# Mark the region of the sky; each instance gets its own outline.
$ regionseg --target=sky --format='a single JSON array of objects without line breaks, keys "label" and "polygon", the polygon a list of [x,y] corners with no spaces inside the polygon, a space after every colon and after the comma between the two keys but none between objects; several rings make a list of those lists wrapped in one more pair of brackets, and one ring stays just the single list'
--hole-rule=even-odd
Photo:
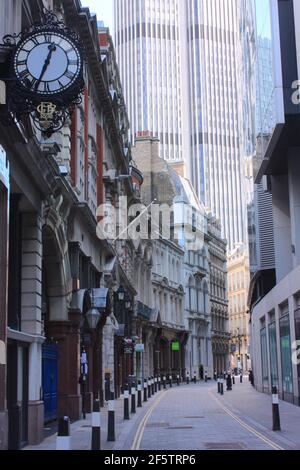
[{"label": "sky", "polygon": [[271,38],[271,26],[270,21],[269,4],[269,0],[256,0],[256,4],[257,24],[257,30],[258,36],[266,37]]},{"label": "sky", "polygon": [[96,13],[99,21],[102,20],[105,22],[105,26],[109,26],[111,30],[113,27],[113,0],[81,0],[82,5],[90,8],[91,12]]}]

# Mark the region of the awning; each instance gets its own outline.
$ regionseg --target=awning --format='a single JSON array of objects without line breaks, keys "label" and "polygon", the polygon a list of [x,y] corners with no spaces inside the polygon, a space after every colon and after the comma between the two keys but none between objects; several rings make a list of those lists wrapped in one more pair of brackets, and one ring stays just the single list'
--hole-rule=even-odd
[{"label": "awning", "polygon": [[[74,292],[72,296],[71,309],[75,310],[79,310],[82,313],[91,306],[91,301],[89,291],[85,289],[83,289],[75,292]],[[88,305],[84,306],[84,302],[85,302],[90,305]]]},{"label": "awning", "polygon": [[92,307],[96,308],[100,310],[106,310],[109,306],[109,289],[105,288],[100,288],[98,289],[93,289],[92,288],[90,296],[91,294]]},{"label": "awning", "polygon": [[103,311],[108,309],[110,304],[109,293],[109,289],[105,288],[100,288],[98,289],[93,289],[89,290],[85,289],[80,290],[73,293],[71,305],[71,309],[78,310],[84,315],[90,308],[95,308]]}]

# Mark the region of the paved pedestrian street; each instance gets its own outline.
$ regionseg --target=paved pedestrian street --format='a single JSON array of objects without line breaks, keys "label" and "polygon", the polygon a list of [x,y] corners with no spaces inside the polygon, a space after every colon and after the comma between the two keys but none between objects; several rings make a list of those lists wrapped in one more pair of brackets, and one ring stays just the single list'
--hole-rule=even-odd
[{"label": "paved pedestrian street", "polygon": [[[182,385],[156,394],[128,421],[123,422],[123,400],[117,400],[116,405],[116,443],[106,443],[107,431],[107,410],[102,411],[101,427],[102,450],[145,450],[152,451],[201,450],[292,450],[300,449],[300,409],[285,402],[280,402],[282,432],[272,432],[272,409],[270,396],[256,392],[247,381],[245,383],[235,385],[232,392],[225,392],[223,397],[217,394],[217,387],[215,383]],[[89,450],[91,442],[91,419],[89,415],[86,421],[81,421],[72,425],[71,434],[72,450]],[[27,447],[26,450],[54,450],[56,443],[56,435],[47,438],[42,445]]]}]

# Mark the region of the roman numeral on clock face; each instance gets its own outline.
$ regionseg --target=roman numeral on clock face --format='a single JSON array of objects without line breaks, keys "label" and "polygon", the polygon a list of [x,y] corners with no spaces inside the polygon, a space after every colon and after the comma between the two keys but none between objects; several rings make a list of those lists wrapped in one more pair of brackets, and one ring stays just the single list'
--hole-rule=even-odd
[{"label": "roman numeral on clock face", "polygon": [[24,80],[30,77],[31,76],[28,70],[26,69],[20,73],[19,74],[20,79],[23,80]]},{"label": "roman numeral on clock face", "polygon": [[52,35],[48,33],[49,34],[44,34],[44,39],[46,43],[51,43],[52,41]]},{"label": "roman numeral on clock face", "polygon": [[31,41],[35,44],[33,45],[38,46],[40,44],[37,38],[38,37],[34,37],[32,39],[31,37]]},{"label": "roman numeral on clock face", "polygon": [[17,63],[17,65],[18,67],[23,66],[25,66],[27,62],[26,60],[19,60]]},{"label": "roman numeral on clock face", "polygon": [[45,93],[49,93],[50,91],[50,87],[48,82],[43,82],[43,92]]},{"label": "roman numeral on clock face", "polygon": [[33,77],[29,77],[31,78],[28,78],[28,82],[30,85],[30,87],[31,89],[35,89],[36,85],[38,81],[38,80]]},{"label": "roman numeral on clock face", "polygon": [[67,71],[65,74],[66,77],[71,80],[74,78],[75,74],[72,72],[68,70]]}]

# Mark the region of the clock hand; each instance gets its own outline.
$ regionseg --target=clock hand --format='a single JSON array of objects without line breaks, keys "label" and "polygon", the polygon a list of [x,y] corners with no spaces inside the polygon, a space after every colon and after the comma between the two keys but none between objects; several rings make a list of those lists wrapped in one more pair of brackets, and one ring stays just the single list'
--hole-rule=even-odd
[{"label": "clock hand", "polygon": [[47,69],[49,65],[51,60],[52,54],[56,49],[56,47],[55,43],[51,43],[53,44],[49,45],[49,52],[45,62],[39,78],[35,86],[35,90],[37,90]]}]

